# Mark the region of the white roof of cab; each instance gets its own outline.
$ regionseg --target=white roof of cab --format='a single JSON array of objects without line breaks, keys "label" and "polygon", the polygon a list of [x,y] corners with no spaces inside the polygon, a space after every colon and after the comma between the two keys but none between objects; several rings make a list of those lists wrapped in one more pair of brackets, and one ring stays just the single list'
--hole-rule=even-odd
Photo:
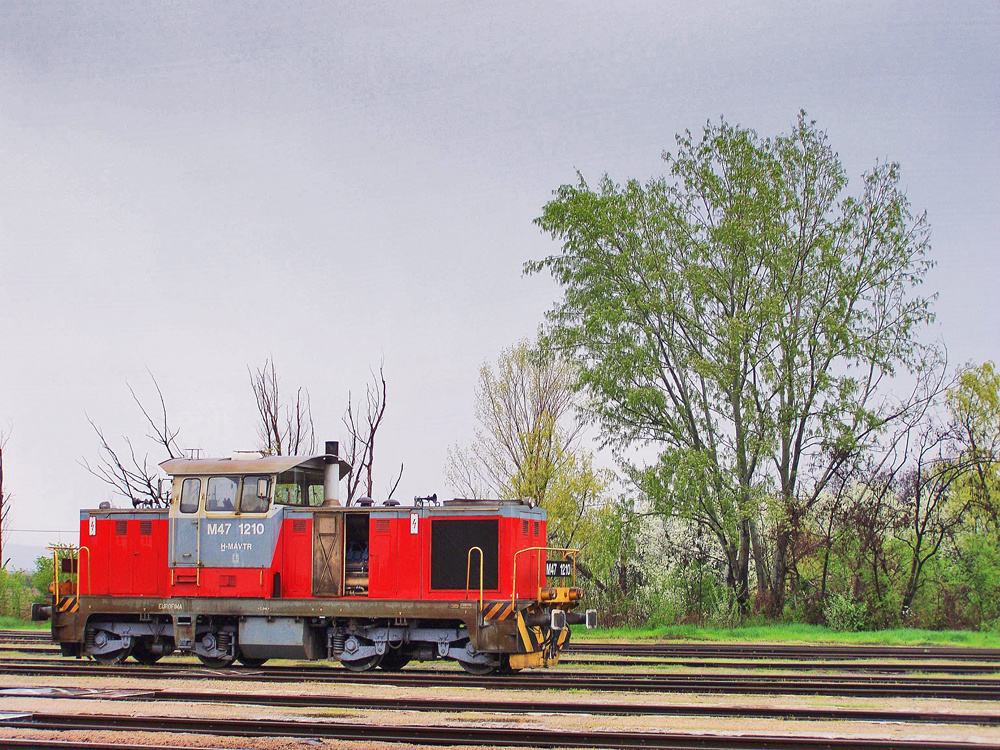
[{"label": "white roof of cab", "polygon": [[351,471],[351,466],[345,460],[332,456],[268,456],[259,458],[190,459],[180,458],[168,459],[158,465],[170,476],[240,475],[255,474],[279,474],[295,467],[323,471],[328,458],[336,460],[340,467],[340,479]]}]

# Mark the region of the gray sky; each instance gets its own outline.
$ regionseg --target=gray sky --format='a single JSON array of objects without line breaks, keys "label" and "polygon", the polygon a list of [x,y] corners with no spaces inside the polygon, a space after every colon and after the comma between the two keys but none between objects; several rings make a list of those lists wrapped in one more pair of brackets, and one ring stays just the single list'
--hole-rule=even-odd
[{"label": "gray sky", "polygon": [[[112,436],[145,432],[125,381],[151,399],[150,368],[162,387],[182,444],[218,456],[255,445],[254,407],[246,370],[273,354],[284,389],[309,388],[319,440],[344,438],[340,419],[350,390],[357,396],[384,357],[390,404],[377,453],[380,488],[404,461],[400,498],[447,491],[442,474],[448,446],[472,437],[474,387],[480,363],[535,331],[558,291],[548,278],[521,276],[522,264],[555,248],[532,224],[553,189],[576,175],[648,178],[662,173],[660,155],[678,132],[721,116],[770,136],[789,129],[801,107],[827,131],[854,181],[878,159],[898,160],[912,204],[929,214],[936,262],[925,290],[940,292],[933,335],[947,343],[952,363],[997,359],[1000,204],[1000,5],[995,1],[508,3],[260,3],[0,3],[0,428],[12,431],[5,455],[5,487],[15,494],[13,545],[39,547],[56,535],[27,530],[76,529],[78,508],[108,499],[108,491],[77,464],[98,454],[86,412]],[[28,565],[35,550],[13,549],[15,565]]]}]

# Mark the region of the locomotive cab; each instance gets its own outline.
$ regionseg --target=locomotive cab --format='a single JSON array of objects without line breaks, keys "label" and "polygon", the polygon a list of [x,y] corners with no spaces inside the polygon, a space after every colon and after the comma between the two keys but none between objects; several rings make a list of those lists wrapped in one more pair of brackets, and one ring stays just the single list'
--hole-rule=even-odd
[{"label": "locomotive cab", "polygon": [[352,468],[337,455],[337,443],[328,443],[325,456],[169,460],[160,465],[172,478],[171,502],[166,510],[81,510],[81,538],[68,595],[53,602],[53,634],[66,653],[114,663],[131,656],[148,664],[170,652],[192,653],[208,665],[259,664],[270,658],[333,659],[354,670],[402,668],[409,660],[453,659],[473,674],[554,664],[569,637],[569,624],[593,624],[593,615],[577,612],[583,593],[575,584],[575,551],[547,547],[545,511],[522,501],[418,499],[411,508],[396,503],[341,505],[338,485]]}]

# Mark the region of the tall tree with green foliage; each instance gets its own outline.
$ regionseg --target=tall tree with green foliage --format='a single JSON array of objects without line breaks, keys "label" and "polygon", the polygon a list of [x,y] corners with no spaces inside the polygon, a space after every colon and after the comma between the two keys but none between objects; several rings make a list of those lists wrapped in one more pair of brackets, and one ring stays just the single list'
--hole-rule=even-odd
[{"label": "tall tree with green foliage", "polygon": [[896,409],[881,398],[880,385],[899,368],[919,370],[927,351],[915,341],[920,326],[932,318],[929,300],[914,293],[929,266],[927,219],[911,212],[895,163],[878,163],[864,176],[859,194],[848,196],[846,172],[824,134],[802,112],[790,133],[769,138],[723,121],[707,124],[699,139],[689,132],[677,137],[677,154],[663,154],[670,177],[616,184],[605,174],[595,190],[583,179],[560,187],[535,222],[561,244],[560,252],[527,264],[527,272],[549,271],[563,289],[563,297],[549,314],[551,342],[580,362],[579,386],[589,394],[608,441],[623,450],[641,443],[656,448],[658,461],[630,468],[658,512],[690,518],[712,529],[727,559],[729,584],[745,606],[751,595],[751,558],[759,593],[773,613],[783,606],[789,541],[800,517],[817,499],[839,465],[865,446]]},{"label": "tall tree with green foliage", "polygon": [[984,519],[1000,540],[1000,375],[991,361],[978,365],[969,364],[959,370],[954,385],[948,392],[948,403],[957,437],[962,447],[963,457],[970,469],[962,478],[961,491],[968,495],[976,515]]}]

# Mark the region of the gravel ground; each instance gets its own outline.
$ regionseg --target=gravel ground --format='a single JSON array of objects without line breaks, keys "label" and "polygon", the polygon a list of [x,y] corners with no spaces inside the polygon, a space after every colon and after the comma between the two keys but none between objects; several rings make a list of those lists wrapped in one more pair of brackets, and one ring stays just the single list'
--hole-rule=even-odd
[{"label": "gravel ground", "polygon": [[[0,697],[0,711],[36,711],[50,713],[95,713],[148,716],[152,715],[244,719],[295,719],[389,725],[479,726],[602,731],[629,731],[804,735],[865,738],[930,739],[1000,744],[1000,727],[918,724],[748,719],[740,721],[713,717],[627,717],[588,715],[535,714],[521,717],[483,712],[418,712],[324,708],[298,708],[190,703]],[[967,701],[809,697],[602,693],[593,696],[581,691],[551,692],[534,696],[541,702],[555,701],[681,705],[877,708],[884,709],[1000,714],[1000,703]],[[455,698],[473,701],[499,697],[487,684],[482,688],[404,688],[369,685],[346,686],[316,683],[269,684],[243,680],[237,689],[244,694],[285,694],[321,696]],[[59,687],[212,691],[234,691],[233,681],[165,681],[158,684],[139,677],[86,678],[5,676],[1,687]],[[289,739],[238,739],[162,733],[136,733],[128,739],[178,747],[253,748],[263,750],[317,747],[384,747],[399,750],[408,746],[400,744]],[[96,745],[123,740],[122,734],[81,732],[46,733],[66,739],[78,734]],[[511,700],[532,700],[533,694],[525,691],[504,691]]]}]

